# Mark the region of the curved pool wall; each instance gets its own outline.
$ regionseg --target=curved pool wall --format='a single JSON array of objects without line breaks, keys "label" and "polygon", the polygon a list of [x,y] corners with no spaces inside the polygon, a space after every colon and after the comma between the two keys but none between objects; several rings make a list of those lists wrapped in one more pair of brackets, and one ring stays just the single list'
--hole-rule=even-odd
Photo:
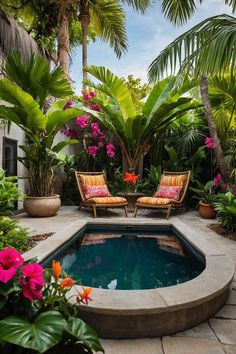
[{"label": "curved pool wall", "polygon": [[[107,338],[137,338],[154,337],[171,334],[188,329],[206,320],[220,309],[227,299],[230,285],[233,279],[234,267],[230,258],[223,252],[214,247],[213,243],[208,241],[205,234],[200,230],[193,230],[178,219],[173,217],[170,222],[166,221],[156,222],[144,221],[136,222],[119,219],[118,223],[127,226],[138,225],[153,226],[174,228],[179,235],[204,257],[206,266],[201,274],[188,282],[168,287],[148,290],[107,290],[94,288],[92,294],[93,301],[87,306],[83,304],[80,308],[80,316],[95,329],[100,337]],[[63,245],[70,243],[78,231],[84,232],[87,225],[102,224],[113,225],[106,219],[93,222],[76,221],[23,255],[26,259],[37,257],[41,262]]]}]

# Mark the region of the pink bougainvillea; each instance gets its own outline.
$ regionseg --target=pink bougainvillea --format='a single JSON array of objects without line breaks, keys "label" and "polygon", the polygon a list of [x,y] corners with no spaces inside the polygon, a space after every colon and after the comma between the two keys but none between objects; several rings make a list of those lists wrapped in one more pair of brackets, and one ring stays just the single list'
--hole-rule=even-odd
[{"label": "pink bougainvillea", "polygon": [[90,97],[94,98],[95,97],[98,95],[93,91],[90,91],[89,93]]},{"label": "pink bougainvillea", "polygon": [[115,146],[112,144],[110,143],[106,145],[106,147],[107,155],[111,158],[113,158],[115,154]]},{"label": "pink bougainvillea", "polygon": [[206,137],[205,141],[205,145],[210,149],[212,149],[216,147],[216,145],[211,137]]},{"label": "pink bougainvillea", "polygon": [[88,151],[89,155],[95,158],[98,150],[100,149],[98,148],[100,147],[96,146],[92,145],[94,146],[88,146]]},{"label": "pink bougainvillea", "polygon": [[87,126],[90,119],[90,116],[86,115],[82,115],[76,118],[76,123],[79,127],[80,126],[81,129],[85,129]]},{"label": "pink bougainvillea", "polygon": [[73,102],[74,101],[70,100],[64,105],[63,109],[65,110],[72,107],[73,106]]},{"label": "pink bougainvillea", "polygon": [[98,124],[99,123],[91,123],[91,127],[90,125],[91,129],[92,133],[91,132],[92,136],[92,137],[97,138],[97,137],[102,135],[102,133]]},{"label": "pink bougainvillea", "polygon": [[100,112],[104,112],[103,111],[101,107],[98,103],[89,103],[89,108],[96,111]]},{"label": "pink bougainvillea", "polygon": [[18,267],[19,267],[23,264],[24,260],[22,256],[13,248],[8,248],[1,251],[0,252],[0,281],[4,283],[6,283],[15,276]]},{"label": "pink bougainvillea", "polygon": [[72,139],[77,138],[77,132],[73,129],[68,129],[64,131],[63,130],[63,134],[69,138]]},{"label": "pink bougainvillea", "polygon": [[219,186],[220,182],[222,182],[222,177],[220,173],[214,178],[214,186],[217,187]]},{"label": "pink bougainvillea", "polygon": [[23,296],[32,301],[36,299],[37,299],[41,300],[42,298],[41,290],[42,290],[44,282],[43,277],[43,268],[37,263],[30,263],[22,267],[22,273],[24,277],[21,279],[19,281],[21,285]]}]

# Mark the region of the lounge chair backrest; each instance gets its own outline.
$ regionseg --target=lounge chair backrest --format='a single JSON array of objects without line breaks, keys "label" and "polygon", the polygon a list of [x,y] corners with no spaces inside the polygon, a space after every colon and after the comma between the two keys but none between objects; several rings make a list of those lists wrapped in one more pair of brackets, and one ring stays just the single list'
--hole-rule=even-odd
[{"label": "lounge chair backrest", "polygon": [[185,197],[188,187],[190,179],[191,171],[175,172],[164,171],[161,177],[160,185],[163,186],[181,186],[182,188],[182,190],[180,196],[179,203],[183,203],[182,202]]},{"label": "lounge chair backrest", "polygon": [[103,171],[99,172],[85,172],[75,171],[75,175],[78,189],[80,193],[82,201],[84,202],[86,199],[84,194],[83,185],[90,185],[97,186],[106,185],[105,175]]}]

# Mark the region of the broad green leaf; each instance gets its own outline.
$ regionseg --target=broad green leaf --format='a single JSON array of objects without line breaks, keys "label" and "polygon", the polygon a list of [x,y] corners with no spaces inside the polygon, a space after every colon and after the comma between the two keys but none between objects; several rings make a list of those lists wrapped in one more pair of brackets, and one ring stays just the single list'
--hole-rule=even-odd
[{"label": "broad green leaf", "polygon": [[15,316],[10,316],[0,321],[0,340],[1,340],[15,344],[25,348],[27,348],[37,351],[35,352],[43,353],[55,345],[61,340],[63,332],[67,327],[67,323],[63,316],[59,312],[55,311],[48,311],[43,313],[42,313],[31,323],[25,320]]},{"label": "broad green leaf", "polygon": [[79,140],[75,139],[71,139],[69,140],[65,140],[60,142],[53,147],[52,150],[53,151],[58,153],[59,152],[65,147],[68,145],[76,144],[79,143]]},{"label": "broad green leaf", "polygon": [[75,337],[84,344],[96,352],[100,351],[104,353],[104,350],[101,345],[95,331],[83,321],[79,318],[71,317],[68,321],[68,327],[66,330],[67,332]]},{"label": "broad green leaf", "polygon": [[48,134],[53,130],[53,131],[57,131],[58,130],[65,124],[72,119],[74,119],[78,116],[84,112],[80,109],[76,108],[69,108],[69,109],[57,111],[55,111],[51,113],[50,112],[46,115],[47,117],[47,121],[46,130]]}]

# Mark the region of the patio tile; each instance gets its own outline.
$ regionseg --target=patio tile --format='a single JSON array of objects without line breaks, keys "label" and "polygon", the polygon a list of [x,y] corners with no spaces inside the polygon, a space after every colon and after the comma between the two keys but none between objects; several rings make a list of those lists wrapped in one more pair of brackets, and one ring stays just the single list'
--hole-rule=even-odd
[{"label": "patio tile", "polygon": [[162,340],[163,347],[164,351],[165,354],[196,354],[225,354],[220,344],[217,340],[213,340],[206,338],[201,338],[181,337],[164,337]]},{"label": "patio tile", "polygon": [[206,338],[215,340],[216,338],[216,337],[213,331],[210,327],[208,323],[209,322],[205,322],[201,324],[200,325],[185,331],[174,334],[173,337],[194,337],[198,338],[198,337],[202,338]]},{"label": "patio tile", "polygon": [[148,339],[126,340],[101,340],[101,342],[105,350],[105,354],[163,354],[161,343],[161,341],[158,337],[153,339]]},{"label": "patio tile", "polygon": [[227,305],[236,305],[236,283],[234,282],[233,281],[231,288],[229,296],[226,302]]},{"label": "patio tile", "polygon": [[236,319],[236,306],[226,305],[225,306],[213,316],[216,318],[232,319]]},{"label": "patio tile", "polygon": [[236,346],[232,345],[224,345],[223,348],[226,354],[235,354],[236,352]]},{"label": "patio tile", "polygon": [[210,319],[209,321],[211,326],[221,343],[231,345],[236,345],[236,320],[216,319]]}]

